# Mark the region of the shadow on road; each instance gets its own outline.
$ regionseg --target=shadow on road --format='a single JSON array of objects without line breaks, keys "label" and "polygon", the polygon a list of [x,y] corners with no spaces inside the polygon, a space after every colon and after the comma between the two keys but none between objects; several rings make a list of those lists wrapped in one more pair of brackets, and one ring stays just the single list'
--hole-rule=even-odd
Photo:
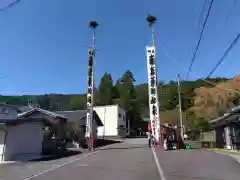
[{"label": "shadow on road", "polygon": [[[84,149],[80,150],[70,150],[63,152],[55,154],[50,154],[44,155],[41,157],[35,159],[23,161],[21,162],[32,162],[49,161],[59,159],[72,156],[80,154],[84,152]],[[110,140],[103,139],[99,139],[96,144],[97,149],[99,147],[100,147],[109,145],[118,143],[122,143],[122,141]]]},{"label": "shadow on road", "polygon": [[96,146],[96,147],[100,147],[109,145],[118,143],[122,143],[122,141],[112,140],[103,139],[99,139],[98,141],[97,139]]},{"label": "shadow on road", "polygon": [[45,161],[49,161],[58,159],[72,156],[77,155],[83,153],[80,151],[75,151],[69,150],[71,151],[68,151],[56,154],[44,155],[42,157],[31,160],[28,160],[28,162],[34,162]]},{"label": "shadow on road", "polygon": [[147,138],[147,136],[137,136],[129,135],[125,137],[128,139],[137,139],[140,138],[138,139]]},{"label": "shadow on road", "polygon": [[130,147],[123,147],[109,148],[101,149],[101,151],[112,150],[123,149],[127,149],[125,150],[130,149],[138,149],[146,147],[149,147],[145,145],[143,146],[136,146],[132,147],[134,146]]}]

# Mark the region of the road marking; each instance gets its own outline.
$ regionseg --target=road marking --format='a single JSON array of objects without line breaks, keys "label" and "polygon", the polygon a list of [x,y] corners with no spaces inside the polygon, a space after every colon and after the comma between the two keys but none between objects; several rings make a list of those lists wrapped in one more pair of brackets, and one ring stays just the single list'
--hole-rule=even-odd
[{"label": "road marking", "polygon": [[160,176],[161,180],[166,180],[166,178],[164,174],[163,170],[160,165],[159,160],[157,157],[155,150],[155,148],[152,148],[152,150],[154,157],[157,168]]},{"label": "road marking", "polygon": [[239,163],[240,163],[240,159],[238,154],[234,155],[236,154],[230,154],[226,152],[223,152],[213,151],[219,154],[226,155],[227,155],[233,158]]},{"label": "road marking", "polygon": [[88,167],[90,165],[86,164],[78,164],[75,166],[80,167]]},{"label": "road marking", "polygon": [[113,144],[106,146],[102,148],[100,148],[97,150],[88,154],[82,155],[78,155],[81,156],[77,158],[68,162],[64,163],[60,165],[57,165],[54,167],[44,171],[36,173],[35,175],[32,175],[28,177],[23,179],[24,180],[29,180],[44,174],[57,169],[72,163],[82,159],[91,155],[95,154],[100,151],[100,150],[105,149],[110,146]]}]

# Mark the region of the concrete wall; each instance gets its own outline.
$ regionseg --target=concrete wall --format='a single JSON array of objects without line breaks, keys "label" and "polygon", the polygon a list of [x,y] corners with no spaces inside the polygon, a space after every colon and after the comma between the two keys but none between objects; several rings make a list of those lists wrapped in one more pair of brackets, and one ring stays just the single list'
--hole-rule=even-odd
[{"label": "concrete wall", "polygon": [[3,152],[4,154],[4,146],[5,132],[3,129],[0,129],[0,161],[1,163],[4,159]]},{"label": "concrete wall", "polygon": [[21,160],[21,157],[32,156],[40,155],[42,151],[43,131],[43,126],[42,122],[35,122],[33,123],[27,123],[21,124],[14,126],[8,126],[7,129],[6,147],[5,152],[5,160]]},{"label": "concrete wall", "polygon": [[216,141],[216,135],[215,131],[208,131],[210,132],[205,132],[201,133],[200,138],[201,141]]}]

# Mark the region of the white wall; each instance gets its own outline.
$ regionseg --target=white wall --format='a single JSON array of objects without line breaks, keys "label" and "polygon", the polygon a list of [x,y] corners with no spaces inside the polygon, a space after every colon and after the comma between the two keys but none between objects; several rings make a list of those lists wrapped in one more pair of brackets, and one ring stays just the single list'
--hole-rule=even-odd
[{"label": "white wall", "polygon": [[100,118],[104,126],[100,127],[98,127],[98,135],[99,137],[108,136],[117,136],[118,134],[117,128],[118,124],[118,107],[117,105],[113,105],[111,106],[100,106],[94,107],[94,109]]},{"label": "white wall", "polygon": [[118,125],[122,125],[126,126],[126,114],[125,110],[121,108],[118,106]]},{"label": "white wall", "polygon": [[43,126],[42,122],[36,122],[32,123],[27,123],[21,124],[14,126],[8,126],[7,129],[6,150],[5,148],[5,160],[15,160],[20,157],[27,154],[32,155],[40,155],[42,151],[43,131]]},{"label": "white wall", "polygon": [[126,117],[126,111],[118,106],[118,127],[120,126],[123,128],[119,129],[118,134],[118,135],[122,136],[126,136],[127,129],[126,126],[126,120],[127,122]]},{"label": "white wall", "polygon": [[0,129],[0,163],[3,159],[2,156],[3,158],[4,146],[5,132],[3,129],[2,129]]},{"label": "white wall", "polygon": [[228,126],[224,128],[225,135],[226,147],[227,149],[231,149],[232,146],[231,141],[230,132],[230,128]]}]

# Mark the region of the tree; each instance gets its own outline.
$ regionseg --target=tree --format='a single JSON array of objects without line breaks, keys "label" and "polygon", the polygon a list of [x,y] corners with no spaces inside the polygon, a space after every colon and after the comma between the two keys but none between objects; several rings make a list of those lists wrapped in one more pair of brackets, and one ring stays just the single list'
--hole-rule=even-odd
[{"label": "tree", "polygon": [[120,79],[118,79],[113,87],[112,96],[113,94],[112,98],[113,96],[113,99],[119,99],[120,98],[120,94],[121,84]]},{"label": "tree", "polygon": [[39,96],[38,99],[38,104],[39,104],[41,108],[48,110],[52,110],[53,108],[51,103],[51,99],[50,99],[49,95],[45,94],[46,95]]},{"label": "tree", "polygon": [[97,104],[102,105],[109,105],[113,103],[113,81],[111,75],[112,74],[106,73],[105,73],[102,78],[101,77],[100,84],[98,90],[98,97]]},{"label": "tree", "polygon": [[125,72],[118,81],[117,87],[120,97],[120,102],[119,100],[121,107],[122,107],[127,110],[127,118],[130,119],[131,126],[137,126],[137,123],[140,119],[140,102],[137,100],[136,95],[135,87],[134,86],[135,80],[132,73],[129,70]]},{"label": "tree", "polygon": [[128,70],[129,71],[126,71],[118,81],[118,83],[119,83],[117,88],[120,96],[121,104],[125,109],[130,110],[131,108],[131,103],[133,99],[136,99],[136,94],[134,86],[135,80],[132,73]]},{"label": "tree", "polygon": [[72,111],[73,110],[79,110],[86,109],[86,98],[82,98],[81,96],[72,96],[70,99],[69,105]]},{"label": "tree", "polygon": [[147,108],[149,107],[149,103],[148,90],[148,84],[140,84],[140,86],[139,84],[135,90],[136,92],[136,98],[139,102],[141,104]]},{"label": "tree", "polygon": [[199,137],[202,132],[205,132],[210,131],[211,128],[209,122],[206,120],[202,118],[197,118],[195,114],[193,113],[195,112],[189,111],[187,116],[188,116],[186,121],[187,123],[188,133],[189,137],[193,140],[198,140]]},{"label": "tree", "polygon": [[79,136],[78,136],[81,130],[79,122],[70,122],[69,124],[68,122],[67,128],[68,138],[75,141],[79,142]]}]

